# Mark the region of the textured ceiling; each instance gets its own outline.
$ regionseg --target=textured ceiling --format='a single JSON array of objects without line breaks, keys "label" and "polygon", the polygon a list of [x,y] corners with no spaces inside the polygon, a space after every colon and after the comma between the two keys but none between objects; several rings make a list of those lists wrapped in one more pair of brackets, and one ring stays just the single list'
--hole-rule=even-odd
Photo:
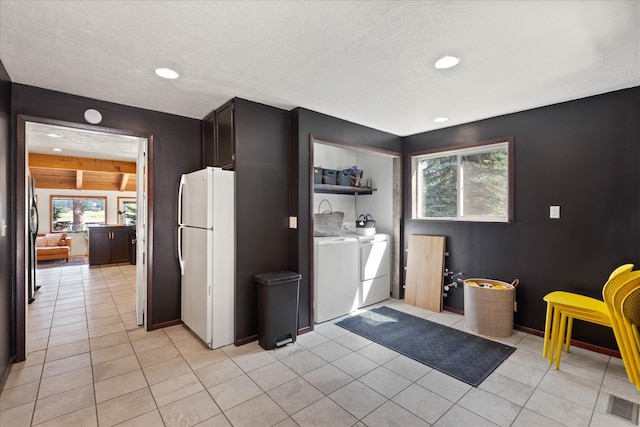
[{"label": "textured ceiling", "polygon": [[[26,142],[28,151],[32,153],[100,159],[120,160],[132,162],[137,161],[139,143],[144,139],[135,137],[90,131],[81,129],[75,129],[47,124],[27,122],[26,127]],[[62,149],[60,152],[53,151],[54,148]]]},{"label": "textured ceiling", "polygon": [[[188,1],[0,1],[0,57],[13,82],[200,119],[234,95],[288,110],[300,106],[402,136],[587,96],[640,85],[640,1],[401,1],[200,2]],[[461,57],[461,64],[450,70],[435,70],[432,63],[445,53]],[[161,66],[175,68],[182,77],[172,81],[157,78],[152,71]],[[434,117],[449,116],[448,123],[435,124]]]}]

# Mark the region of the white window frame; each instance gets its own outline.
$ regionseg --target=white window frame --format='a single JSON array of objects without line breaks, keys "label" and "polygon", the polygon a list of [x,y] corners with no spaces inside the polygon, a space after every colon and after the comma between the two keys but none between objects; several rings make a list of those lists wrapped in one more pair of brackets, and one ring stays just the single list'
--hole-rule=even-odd
[{"label": "white window frame", "polygon": [[136,225],[135,223],[127,224],[126,211],[126,205],[130,204],[135,205],[137,210],[137,198],[133,197],[118,197],[117,200],[118,205],[117,214],[117,223],[125,225]]},{"label": "white window frame", "polygon": [[[514,149],[513,151],[514,141],[513,137],[482,141],[476,143],[423,152],[411,153],[409,158],[411,166],[412,220],[474,222],[514,223],[514,178]],[[508,175],[506,192],[507,196],[507,214],[503,216],[491,216],[487,215],[477,216],[464,215],[463,197],[464,199],[463,176],[464,172],[461,163],[462,156],[496,151],[506,149],[508,162]],[[457,217],[424,217],[419,214],[423,205],[422,177],[420,161],[424,159],[443,157],[457,156],[457,181],[456,185],[457,191]]]}]

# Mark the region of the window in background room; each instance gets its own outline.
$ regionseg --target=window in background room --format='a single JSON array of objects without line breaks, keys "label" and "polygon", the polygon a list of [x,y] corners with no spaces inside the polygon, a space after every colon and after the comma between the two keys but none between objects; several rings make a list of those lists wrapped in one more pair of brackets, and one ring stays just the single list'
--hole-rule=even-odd
[{"label": "window in background room", "polygon": [[65,196],[51,196],[50,200],[51,214],[51,232],[84,231],[87,225],[106,223],[106,206],[107,202],[106,197],[87,197]]},{"label": "window in background room", "polygon": [[411,158],[412,162],[412,219],[466,221],[501,222],[513,222],[513,138],[501,140],[480,142],[460,148],[443,151],[413,154]]},{"label": "window in background room", "polygon": [[118,203],[118,223],[126,225],[136,225],[137,213],[137,202],[136,198],[131,198],[117,197]]}]

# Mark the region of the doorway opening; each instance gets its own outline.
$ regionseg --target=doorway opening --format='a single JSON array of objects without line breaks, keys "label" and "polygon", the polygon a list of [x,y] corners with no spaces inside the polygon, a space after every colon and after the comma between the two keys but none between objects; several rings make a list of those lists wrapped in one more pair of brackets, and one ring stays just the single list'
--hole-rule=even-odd
[{"label": "doorway opening", "polygon": [[[152,286],[150,270],[149,232],[152,210],[148,209],[152,201],[152,171],[153,136],[124,130],[19,115],[17,137],[17,214],[16,293],[16,361],[25,360],[27,353],[26,307],[28,303],[37,300],[36,239],[38,235],[56,236],[67,235],[71,240],[69,257],[88,257],[88,226],[123,226],[135,233],[127,241],[133,251],[128,261],[135,265],[136,311],[136,324],[147,328],[150,323],[147,297]],[[121,206],[126,212],[117,213]]]},{"label": "doorway opening", "polygon": [[[359,249],[355,257],[360,270],[346,267],[353,278],[348,280],[338,273],[342,280],[359,283],[342,306],[342,315],[354,309],[369,305],[383,298],[401,298],[401,234],[400,229],[402,210],[402,153],[318,136],[310,135],[309,148],[310,156],[311,186],[309,205],[311,214],[333,211],[343,212],[344,216],[337,241],[357,239]],[[326,319],[315,311],[323,311],[319,301],[315,301],[318,284],[322,279],[319,251],[325,246],[333,244],[321,238],[314,239],[315,215],[310,215],[310,311],[310,324],[314,325],[314,319],[320,322]],[[376,261],[363,257],[370,256],[372,248],[370,239],[385,241],[377,246],[389,248],[382,251],[376,246],[376,256],[380,254],[380,260]],[[376,234],[360,235],[359,222],[372,222],[374,226],[370,231]],[[333,310],[335,301],[325,298]],[[318,235],[336,236],[335,230],[329,234],[318,233]],[[326,277],[323,283],[332,282],[331,278]],[[333,311],[330,317],[335,317],[337,312]],[[370,278],[370,270],[376,270]],[[340,269],[334,265],[332,271]]]}]

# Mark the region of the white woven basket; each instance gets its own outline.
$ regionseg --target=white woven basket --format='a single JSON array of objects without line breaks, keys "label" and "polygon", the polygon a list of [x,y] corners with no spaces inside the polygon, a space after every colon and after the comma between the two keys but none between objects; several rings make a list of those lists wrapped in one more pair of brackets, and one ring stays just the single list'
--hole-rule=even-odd
[{"label": "white woven basket", "polygon": [[483,335],[496,338],[506,338],[511,336],[513,332],[513,314],[516,309],[515,291],[518,284],[518,278],[512,284],[495,280],[480,278],[465,279],[464,294],[464,306],[465,326],[473,332]]}]

